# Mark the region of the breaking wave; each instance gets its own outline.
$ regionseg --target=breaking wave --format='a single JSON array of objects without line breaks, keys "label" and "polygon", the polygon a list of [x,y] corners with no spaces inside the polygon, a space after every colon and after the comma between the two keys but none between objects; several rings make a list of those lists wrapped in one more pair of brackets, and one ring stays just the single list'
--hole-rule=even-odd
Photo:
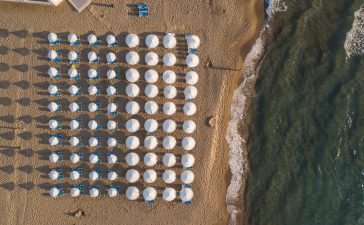
[{"label": "breaking wave", "polygon": [[354,13],[354,18],[355,16],[351,30],[347,33],[346,39],[344,45],[347,57],[349,58],[354,55],[360,55],[364,54],[364,5],[362,5],[361,8]]}]

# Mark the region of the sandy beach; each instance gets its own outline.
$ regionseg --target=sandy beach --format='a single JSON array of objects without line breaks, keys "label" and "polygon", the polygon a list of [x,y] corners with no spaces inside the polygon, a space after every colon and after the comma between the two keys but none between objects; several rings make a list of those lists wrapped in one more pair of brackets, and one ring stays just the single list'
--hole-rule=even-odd
[{"label": "sandy beach", "polygon": [[[218,225],[227,224],[229,219],[225,201],[226,191],[230,181],[230,174],[228,162],[228,148],[225,137],[230,108],[232,94],[241,81],[243,61],[258,35],[263,21],[263,3],[255,1],[212,1],[165,1],[159,0],[147,2],[150,6],[150,17],[140,19],[134,12],[136,1],[97,1],[98,5],[91,5],[81,13],[76,12],[66,0],[55,8],[22,4],[0,3],[0,141],[0,194],[1,224],[169,224]],[[199,36],[202,43],[198,50],[200,65],[196,70],[200,77],[197,86],[199,93],[195,102],[198,108],[197,114],[191,117],[197,124],[197,132],[192,135],[198,144],[192,153],[196,156],[196,163],[193,169],[195,180],[193,184],[194,195],[193,204],[187,206],[178,201],[166,202],[159,197],[156,203],[148,206],[141,201],[129,201],[122,195],[113,199],[105,195],[94,199],[86,195],[79,198],[64,197],[53,199],[48,195],[48,191],[56,182],[50,181],[47,175],[51,166],[47,158],[51,149],[47,141],[51,133],[48,127],[48,121],[53,115],[46,108],[50,98],[47,91],[50,80],[46,73],[51,64],[46,57],[49,47],[46,37],[49,32],[60,33],[65,39],[69,32],[80,34],[83,41],[91,31],[105,39],[106,34],[113,33],[123,41],[127,33],[137,33],[142,39],[149,33],[154,33],[162,37],[166,31],[182,34],[191,33]],[[178,75],[177,88],[181,89],[187,85],[183,83],[183,75],[189,70],[181,65],[172,68]],[[124,129],[114,135],[120,140],[118,150],[123,157],[127,151],[124,143],[127,134]],[[121,59],[128,50],[125,45],[113,49]],[[53,48],[65,54],[70,49],[70,45],[62,44]],[[183,62],[186,53],[177,49],[172,51],[178,55],[178,62]],[[155,185],[160,193],[166,186],[160,178]],[[73,82],[65,78],[57,82],[65,88]],[[137,50],[142,58],[148,50],[143,45]],[[90,46],[83,44],[75,49],[82,51],[90,51]],[[180,111],[176,116],[176,120],[181,122],[187,118]],[[125,72],[127,66],[125,63],[112,66]],[[122,110],[129,98],[118,98]],[[121,122],[125,122],[129,117],[122,112],[118,115]],[[125,178],[116,181],[125,192]],[[175,136],[179,142],[185,135],[179,130]],[[81,63],[80,70],[84,75],[87,70],[86,63]],[[69,102],[70,98],[63,92],[61,98],[63,102]],[[106,138],[111,133],[103,131],[96,135]],[[71,113],[65,112],[60,115],[66,119],[72,118]],[[81,114],[86,122],[92,115],[85,112]],[[106,48],[100,47],[96,50],[102,54],[109,52]],[[140,103],[146,102],[145,95],[135,98]],[[85,213],[80,217],[74,217],[74,212],[81,210]],[[184,47],[184,38],[178,38],[178,46]],[[160,55],[166,53],[167,49],[159,48],[156,52]],[[157,97],[158,104],[162,105],[166,100],[162,97]],[[146,68],[145,64],[134,67],[143,72]],[[59,182],[67,186],[73,183],[66,179]],[[63,63],[61,67],[62,71],[67,71],[69,64]],[[102,63],[99,67],[104,73],[107,69],[106,64]],[[137,118],[143,121],[149,117],[144,113]],[[177,149],[172,152],[179,156],[185,151]],[[107,97],[101,95],[97,100],[108,102]],[[162,64],[156,67],[159,74],[164,70]],[[161,114],[154,119],[161,121],[166,118]],[[104,181],[98,183],[101,187],[112,183]],[[161,89],[166,85],[160,80],[157,84]],[[176,103],[180,108],[184,101],[176,99]],[[89,133],[85,130],[80,136],[90,137]],[[164,150],[158,147],[158,155],[162,156]],[[139,87],[144,88],[146,83],[140,80]],[[121,174],[125,173],[124,165],[120,165]],[[64,151],[70,153],[73,149],[64,147]],[[83,182],[87,186],[91,185],[85,177]],[[162,167],[155,167],[159,173],[163,171]],[[125,79],[120,88],[125,88],[126,84]],[[65,162],[61,165],[66,168],[70,166]],[[107,115],[99,120],[108,120]],[[137,133],[142,139],[145,134]],[[147,151],[140,149],[141,155]],[[91,99],[83,98],[85,103]],[[84,147],[85,154],[90,151]],[[87,86],[88,81],[82,81]],[[106,6],[113,3],[113,7]],[[146,185],[140,182],[141,187]],[[90,169],[85,163],[85,168]]]}]

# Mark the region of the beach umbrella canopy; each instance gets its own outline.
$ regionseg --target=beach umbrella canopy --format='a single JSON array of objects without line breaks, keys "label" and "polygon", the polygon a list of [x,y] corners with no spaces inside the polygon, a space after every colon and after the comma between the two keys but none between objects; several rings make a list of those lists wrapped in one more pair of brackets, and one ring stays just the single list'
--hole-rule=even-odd
[{"label": "beach umbrella canopy", "polygon": [[177,59],[175,55],[176,54],[170,53],[166,53],[163,57],[163,62],[165,66],[174,66],[176,64],[177,60]]},{"label": "beach umbrella canopy", "polygon": [[197,67],[199,64],[199,57],[195,54],[189,54],[186,58],[185,62],[188,67],[193,68]]},{"label": "beach umbrella canopy", "polygon": [[176,197],[176,190],[173,188],[168,188],[167,186],[163,192],[163,199],[166,201],[173,201]]},{"label": "beach umbrella canopy", "polygon": [[149,169],[145,171],[143,175],[143,178],[146,183],[153,183],[155,182],[157,178],[157,174],[155,170]]},{"label": "beach umbrella canopy", "polygon": [[54,170],[51,170],[49,174],[48,174],[50,179],[53,180],[57,180],[59,176],[60,175],[58,171],[53,169]]},{"label": "beach umbrella canopy", "polygon": [[50,67],[47,72],[50,77],[53,78],[58,75],[58,70],[56,68],[52,67]]},{"label": "beach umbrella canopy", "polygon": [[90,147],[94,147],[98,145],[98,139],[95,137],[90,137],[89,140],[89,145]]},{"label": "beach umbrella canopy", "polygon": [[71,171],[70,175],[70,179],[73,180],[78,180],[80,177],[80,173],[78,171],[72,170],[74,171]]},{"label": "beach umbrella canopy", "polygon": [[116,41],[116,37],[113,35],[109,34],[108,36],[107,34],[106,41],[108,45],[110,45],[114,44]]},{"label": "beach umbrella canopy", "polygon": [[130,170],[127,170],[125,177],[128,182],[130,183],[134,183],[138,181],[140,176],[139,172],[137,170],[133,169],[128,169]]},{"label": "beach umbrella canopy", "polygon": [[78,74],[79,74],[77,69],[73,68],[70,68],[68,71],[68,76],[69,74],[70,78],[76,78],[74,77],[78,76]]},{"label": "beach umbrella canopy", "polygon": [[177,43],[177,41],[174,35],[172,34],[168,34],[164,36],[163,39],[163,43],[164,47],[168,49],[175,48]]},{"label": "beach umbrella canopy", "polygon": [[198,76],[197,72],[193,71],[190,71],[186,73],[185,77],[186,83],[190,85],[194,85],[197,84],[198,80],[199,80],[199,76]]},{"label": "beach umbrella canopy", "polygon": [[189,150],[188,151],[193,149],[195,147],[196,143],[194,138],[190,137],[186,137],[184,138],[183,138],[182,142],[182,146],[185,150]]},{"label": "beach umbrella canopy", "polygon": [[117,108],[117,105],[114,103],[108,103],[107,108],[107,110],[109,113],[116,112]]},{"label": "beach umbrella canopy", "polygon": [[139,44],[139,39],[138,35],[131,33],[132,34],[128,34],[126,37],[125,41],[127,46],[131,48],[137,47]]},{"label": "beach umbrella canopy", "polygon": [[163,124],[163,130],[167,133],[171,133],[175,131],[177,127],[177,125],[175,121],[170,119],[168,119],[164,121]]},{"label": "beach umbrella canopy", "polygon": [[91,154],[89,157],[89,162],[93,164],[95,164],[99,162],[99,156],[96,154]]},{"label": "beach umbrella canopy", "polygon": [[133,68],[131,68],[127,70],[125,74],[127,81],[131,82],[135,82],[139,80],[140,76],[139,72],[137,72],[139,71]]},{"label": "beach umbrella canopy", "polygon": [[163,110],[164,114],[169,115],[169,116],[175,114],[177,109],[176,110],[176,105],[172,102],[166,102],[163,106]]},{"label": "beach umbrella canopy", "polygon": [[59,124],[57,120],[53,119],[49,120],[49,121],[48,125],[49,123],[49,127],[50,129],[54,129],[58,128]]},{"label": "beach umbrella canopy", "polygon": [[144,189],[143,192],[143,196],[146,201],[151,201],[155,200],[156,196],[157,196],[157,192],[155,188],[151,187],[148,187]]},{"label": "beach umbrella canopy", "polygon": [[49,144],[53,146],[58,145],[60,142],[59,138],[55,136],[51,136],[49,139]]},{"label": "beach umbrella canopy", "polygon": [[67,38],[70,43],[73,43],[77,41],[78,39],[77,35],[72,33],[70,33]]},{"label": "beach umbrella canopy", "polygon": [[49,50],[48,53],[48,58],[52,60],[57,58],[58,55],[56,51],[54,50]]},{"label": "beach umbrella canopy", "polygon": [[170,150],[174,148],[176,144],[176,139],[172,136],[168,136],[164,138],[163,141],[163,147],[168,150]]},{"label": "beach umbrella canopy", "polygon": [[158,89],[158,87],[156,85],[152,84],[148,84],[145,89],[145,95],[150,98],[153,98],[157,96],[159,92]]},{"label": "beach umbrella canopy", "polygon": [[155,149],[157,147],[158,143],[158,141],[156,137],[152,136],[147,136],[144,140],[144,145],[146,149],[151,150]]},{"label": "beach umbrella canopy", "polygon": [[198,36],[194,35],[189,35],[187,38],[187,42],[188,48],[198,49],[196,48],[198,48],[200,44],[200,40]]},{"label": "beach umbrella canopy", "polygon": [[108,52],[106,56],[107,62],[108,63],[112,63],[116,61],[116,57],[115,53],[111,52],[109,52],[109,54]]},{"label": "beach umbrella canopy", "polygon": [[88,87],[88,91],[89,95],[96,95],[98,93],[98,89],[95,85],[91,85]]},{"label": "beach umbrella canopy", "polygon": [[115,154],[110,154],[107,156],[108,162],[109,164],[113,164],[117,163],[118,158],[117,157]]},{"label": "beach umbrella canopy", "polygon": [[58,110],[59,106],[56,102],[50,102],[48,105],[48,109],[52,112],[56,112]]},{"label": "beach umbrella canopy", "polygon": [[153,34],[150,34],[146,36],[145,43],[146,44],[148,48],[156,48],[159,44],[159,40],[158,36]]},{"label": "beach umbrella canopy", "polygon": [[146,103],[144,107],[144,109],[146,113],[151,115],[157,113],[158,109],[159,108],[157,103],[153,101],[150,101],[146,102]]},{"label": "beach umbrella canopy", "polygon": [[109,197],[116,197],[118,194],[118,190],[117,189],[112,187],[113,188],[109,188],[108,193]]},{"label": "beach umbrella canopy", "polygon": [[77,52],[73,51],[70,51],[68,54],[68,59],[71,60],[75,60],[79,57],[78,56]]},{"label": "beach umbrella canopy", "polygon": [[89,102],[88,109],[90,112],[96,112],[98,108],[98,105],[96,103],[92,102],[90,104]]},{"label": "beach umbrella canopy", "polygon": [[140,160],[139,156],[138,154],[134,152],[131,152],[127,154],[125,158],[126,162],[129,166],[134,166],[138,164]]},{"label": "beach umbrella canopy", "polygon": [[169,85],[165,87],[163,92],[165,97],[169,99],[171,99],[175,98],[177,94],[177,90],[174,86],[170,85]]},{"label": "beach umbrella canopy", "polygon": [[108,147],[115,147],[117,144],[117,140],[114,138],[110,137],[107,139],[107,143]]},{"label": "beach umbrella canopy", "polygon": [[126,197],[130,200],[136,200],[139,196],[140,194],[139,189],[133,186],[129,186],[126,191]]},{"label": "beach umbrella canopy", "polygon": [[175,83],[176,79],[176,73],[174,71],[170,70],[166,70],[163,74],[163,78],[164,82],[168,84],[172,84]]},{"label": "beach umbrella canopy", "polygon": [[93,197],[98,197],[99,195],[99,189],[97,188],[91,188],[89,191],[90,198],[91,197],[95,198]]},{"label": "beach umbrella canopy", "polygon": [[109,171],[107,175],[108,179],[109,180],[114,181],[112,180],[116,180],[118,176],[116,172],[114,171]]},{"label": "beach umbrella canopy", "polygon": [[88,56],[89,61],[93,61],[97,60],[98,57],[96,53],[92,51],[90,52],[89,52],[87,56]]},{"label": "beach umbrella canopy", "polygon": [[70,157],[70,159],[71,163],[75,164],[79,162],[81,159],[80,154],[76,153],[72,153]]},{"label": "beach umbrella canopy", "polygon": [[154,119],[149,119],[145,121],[144,126],[145,130],[149,133],[155,132],[158,128],[158,122]]},{"label": "beach umbrella canopy", "polygon": [[97,36],[93,34],[89,34],[87,38],[88,42],[91,44],[93,44],[97,42]]},{"label": "beach umbrella canopy", "polygon": [[192,154],[188,153],[183,155],[182,154],[181,161],[181,162],[184,168],[188,168],[193,166],[195,162],[195,158]]},{"label": "beach umbrella canopy", "polygon": [[180,196],[181,200],[185,202],[185,201],[189,201],[192,200],[194,194],[193,193],[192,189],[190,188],[182,188],[181,193],[180,191]]},{"label": "beach umbrella canopy", "polygon": [[92,180],[96,180],[100,177],[99,176],[98,172],[97,172],[93,170],[93,172],[92,170],[89,174],[89,179]]},{"label": "beach umbrella canopy", "polygon": [[74,112],[78,111],[80,107],[78,103],[72,102],[69,104],[69,110],[72,112]]},{"label": "beach umbrella canopy", "polygon": [[140,90],[138,86],[139,85],[137,85],[133,83],[129,84],[128,84],[125,90],[127,96],[132,97],[137,97],[139,94]]},{"label": "beach umbrella canopy", "polygon": [[59,161],[59,155],[55,153],[51,153],[49,157],[49,161],[53,163],[55,163]]},{"label": "beach umbrella canopy", "polygon": [[76,85],[70,85],[68,89],[69,93],[72,95],[76,95],[78,93],[79,89]]},{"label": "beach umbrella canopy", "polygon": [[114,70],[108,70],[107,73],[107,78],[110,79],[115,79],[116,77],[116,71]]},{"label": "beach umbrella canopy", "polygon": [[107,126],[108,130],[115,130],[117,125],[117,124],[114,120],[110,120],[107,122]]},{"label": "beach umbrella canopy", "polygon": [[107,95],[111,96],[116,95],[116,88],[113,86],[111,85],[107,87]]},{"label": "beach umbrella canopy", "polygon": [[95,79],[98,75],[98,71],[96,69],[92,69],[92,68],[88,70],[88,77],[91,79]]},{"label": "beach umbrella canopy", "polygon": [[126,105],[126,112],[129,114],[133,115],[138,113],[140,109],[140,108],[139,104],[135,101],[129,101]]},{"label": "beach umbrella canopy", "polygon": [[183,131],[186,133],[190,134],[194,132],[195,132],[196,128],[196,124],[195,122],[191,120],[186,120],[188,121],[184,121],[183,125],[182,128],[183,126]]},{"label": "beach umbrella canopy", "polygon": [[60,190],[58,188],[54,187],[50,189],[49,193],[51,197],[55,198],[59,196],[60,192]]},{"label": "beach umbrella canopy", "polygon": [[174,154],[170,153],[166,153],[163,157],[163,164],[168,167],[171,167],[175,165],[176,163],[176,158]]},{"label": "beach umbrella canopy", "polygon": [[129,132],[135,132],[139,130],[140,126],[140,124],[138,120],[134,119],[129,119],[126,123],[126,130]]},{"label": "beach umbrella canopy", "polygon": [[155,70],[151,69],[150,69],[146,71],[144,75],[145,80],[149,83],[154,83],[158,81],[158,74]]},{"label": "beach umbrella canopy", "polygon": [[194,180],[194,173],[192,171],[188,170],[184,170],[181,175],[181,179],[182,183],[187,184],[191,184]]},{"label": "beach umbrella canopy", "polygon": [[144,164],[148,166],[154,166],[157,162],[158,159],[156,154],[154,153],[151,152],[147,153],[144,157]]},{"label": "beach umbrella canopy", "polygon": [[71,187],[70,193],[71,197],[76,197],[80,196],[81,192],[79,188],[73,187],[72,189]]},{"label": "beach umbrella canopy", "polygon": [[131,65],[135,65],[139,63],[140,59],[139,55],[138,53],[134,51],[131,51],[127,53],[125,57],[127,63]]},{"label": "beach umbrella canopy", "polygon": [[80,142],[79,138],[77,137],[71,137],[69,140],[70,145],[73,146],[78,146]]},{"label": "beach umbrella canopy", "polygon": [[48,37],[48,41],[50,42],[54,42],[58,40],[58,38],[57,34],[53,33],[49,33],[47,39]]},{"label": "beach umbrella canopy", "polygon": [[145,63],[149,66],[154,66],[158,64],[159,60],[158,54],[157,54],[153,52],[148,52],[145,56]]},{"label": "beach umbrella canopy", "polygon": [[135,136],[130,136],[128,137],[127,137],[126,141],[126,145],[128,149],[137,149],[135,148],[139,147],[140,143],[139,138]]},{"label": "beach umbrella canopy", "polygon": [[189,103],[184,104],[183,109],[184,114],[190,116],[195,114],[197,110],[197,108],[195,104],[196,103],[191,102],[187,102]]},{"label": "beach umbrella canopy", "polygon": [[163,181],[168,184],[170,184],[174,182],[175,182],[176,178],[176,174],[175,171],[171,170],[165,170],[162,176]]},{"label": "beach umbrella canopy", "polygon": [[197,91],[196,87],[192,86],[187,86],[184,90],[184,95],[186,100],[191,100],[195,99],[197,95]]},{"label": "beach umbrella canopy", "polygon": [[69,125],[72,130],[78,129],[80,126],[79,120],[78,122],[76,119],[74,119],[70,121]]}]

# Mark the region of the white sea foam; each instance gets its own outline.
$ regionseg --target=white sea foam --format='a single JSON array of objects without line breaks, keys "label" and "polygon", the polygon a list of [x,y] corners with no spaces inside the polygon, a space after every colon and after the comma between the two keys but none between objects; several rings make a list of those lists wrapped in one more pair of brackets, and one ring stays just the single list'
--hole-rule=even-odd
[{"label": "white sea foam", "polygon": [[360,55],[364,54],[364,5],[362,5],[361,8],[354,13],[354,19],[351,30],[347,33],[346,39],[344,45],[345,50],[348,58],[349,58],[354,55]]}]

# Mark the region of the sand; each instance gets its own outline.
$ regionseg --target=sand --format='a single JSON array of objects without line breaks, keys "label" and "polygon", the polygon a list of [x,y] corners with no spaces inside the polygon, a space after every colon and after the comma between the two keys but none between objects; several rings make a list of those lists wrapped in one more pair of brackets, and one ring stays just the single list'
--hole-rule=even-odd
[{"label": "sand", "polygon": [[[227,224],[228,218],[225,202],[226,189],[229,183],[228,150],[225,138],[229,108],[232,92],[240,82],[242,61],[257,36],[262,20],[253,13],[255,8],[263,10],[262,4],[255,5],[255,1],[203,1],[197,2],[193,0],[179,1],[168,1],[156,0],[149,3],[151,7],[151,16],[147,18],[140,18],[133,14],[135,1],[98,1],[103,4],[114,4],[114,8],[93,4],[81,13],[77,13],[67,1],[63,2],[56,8],[20,4],[0,3],[0,97],[0,199],[1,217],[0,224],[180,224]],[[49,150],[55,150],[46,143],[50,133],[46,124],[53,115],[45,108],[50,99],[46,92],[49,82],[58,83],[65,87],[73,82],[67,79],[54,82],[47,77],[46,72],[50,64],[45,57],[49,47],[45,39],[49,31],[60,33],[65,37],[68,32],[74,32],[85,36],[90,30],[103,37],[110,31],[123,39],[128,32],[134,32],[142,36],[150,32],[163,35],[167,30],[178,34],[193,33],[201,38],[202,44],[198,51],[202,62],[196,70],[201,77],[197,86],[199,94],[195,102],[198,107],[198,113],[190,118],[197,122],[198,130],[193,136],[197,141],[197,146],[193,151],[197,162],[193,169],[196,176],[193,188],[195,195],[192,205],[186,206],[177,201],[168,203],[159,198],[155,204],[147,205],[140,201],[130,202],[122,195],[114,199],[104,195],[93,200],[87,195],[80,198],[65,197],[54,199],[47,194],[50,187],[54,184],[62,183],[67,187],[73,183],[68,179],[57,182],[51,182],[46,175],[52,166],[48,160]],[[187,68],[179,66],[172,69],[179,73],[177,86],[181,90],[185,85],[182,80]],[[123,143],[127,134],[124,128],[113,134]],[[106,101],[111,100],[104,96],[92,99],[85,96],[81,101],[85,103],[94,100]],[[120,144],[116,150],[123,157],[127,151],[124,144]],[[120,56],[125,55],[128,49],[124,46],[114,49]],[[65,53],[71,48],[64,44],[53,48]],[[113,184],[120,184],[122,192],[127,186],[124,177]],[[155,186],[160,193],[165,186],[159,179]],[[122,122],[129,118],[125,113],[120,113],[117,118]],[[65,104],[72,99],[63,92],[61,99]],[[122,107],[128,99],[124,96],[116,99]],[[94,116],[84,111],[81,118],[85,121]],[[111,133],[104,131],[93,134],[106,138]],[[179,112],[174,119],[181,122],[186,118]],[[125,175],[125,165],[121,164],[117,166],[121,173]],[[79,217],[72,216],[78,210],[84,211],[84,215]],[[80,136],[89,137],[91,133],[83,129]],[[82,45],[76,49],[83,51],[90,50],[88,46]],[[186,52],[178,51],[180,64]],[[114,67],[125,71],[126,64],[119,64]],[[65,146],[62,151],[68,153],[76,150]],[[179,141],[185,136],[179,131],[175,136]],[[185,151],[179,149],[171,151],[179,156]],[[137,118],[143,121],[149,117],[144,113]],[[142,45],[138,51],[143,55],[147,50]],[[108,50],[101,46],[98,50],[102,55]],[[142,103],[146,102],[146,97],[138,97],[137,101]],[[69,113],[63,113],[60,117],[69,118],[73,116]],[[71,166],[65,162],[60,164],[65,170]],[[88,187],[91,183],[86,178],[81,181]],[[161,105],[165,100],[159,96],[156,101]],[[208,120],[213,117],[213,127],[209,127]],[[88,66],[80,66],[81,72],[87,71]],[[168,52],[164,49],[158,49],[159,55]],[[164,151],[159,147],[157,151],[160,157]],[[85,171],[89,171],[90,165],[84,163]],[[154,167],[159,173],[163,171],[163,167]],[[164,119],[163,114],[155,118],[160,121]],[[67,68],[67,64],[62,63],[63,73]],[[101,70],[106,71],[106,64],[101,64]],[[105,121],[108,116],[99,116],[100,120]],[[147,67],[142,65],[137,67],[142,71]],[[64,136],[71,136],[72,132],[64,132]],[[81,148],[84,153],[91,152],[86,148]],[[183,46],[183,39],[179,39],[179,46]],[[164,84],[159,81],[158,86],[163,89]],[[141,148],[138,153],[146,153],[145,149]],[[177,100],[179,107],[185,101]],[[126,85],[125,81],[119,84],[122,88]],[[143,88],[146,84],[140,81],[139,85]],[[158,65],[157,70],[161,72],[163,67]],[[88,81],[83,80],[82,84],[87,85]],[[141,131],[138,136],[146,136]],[[104,171],[109,167],[103,164]],[[139,170],[146,169],[140,165]],[[106,185],[112,184],[105,180]],[[175,168],[180,172],[182,168]],[[139,186],[146,185],[141,182]]]}]

